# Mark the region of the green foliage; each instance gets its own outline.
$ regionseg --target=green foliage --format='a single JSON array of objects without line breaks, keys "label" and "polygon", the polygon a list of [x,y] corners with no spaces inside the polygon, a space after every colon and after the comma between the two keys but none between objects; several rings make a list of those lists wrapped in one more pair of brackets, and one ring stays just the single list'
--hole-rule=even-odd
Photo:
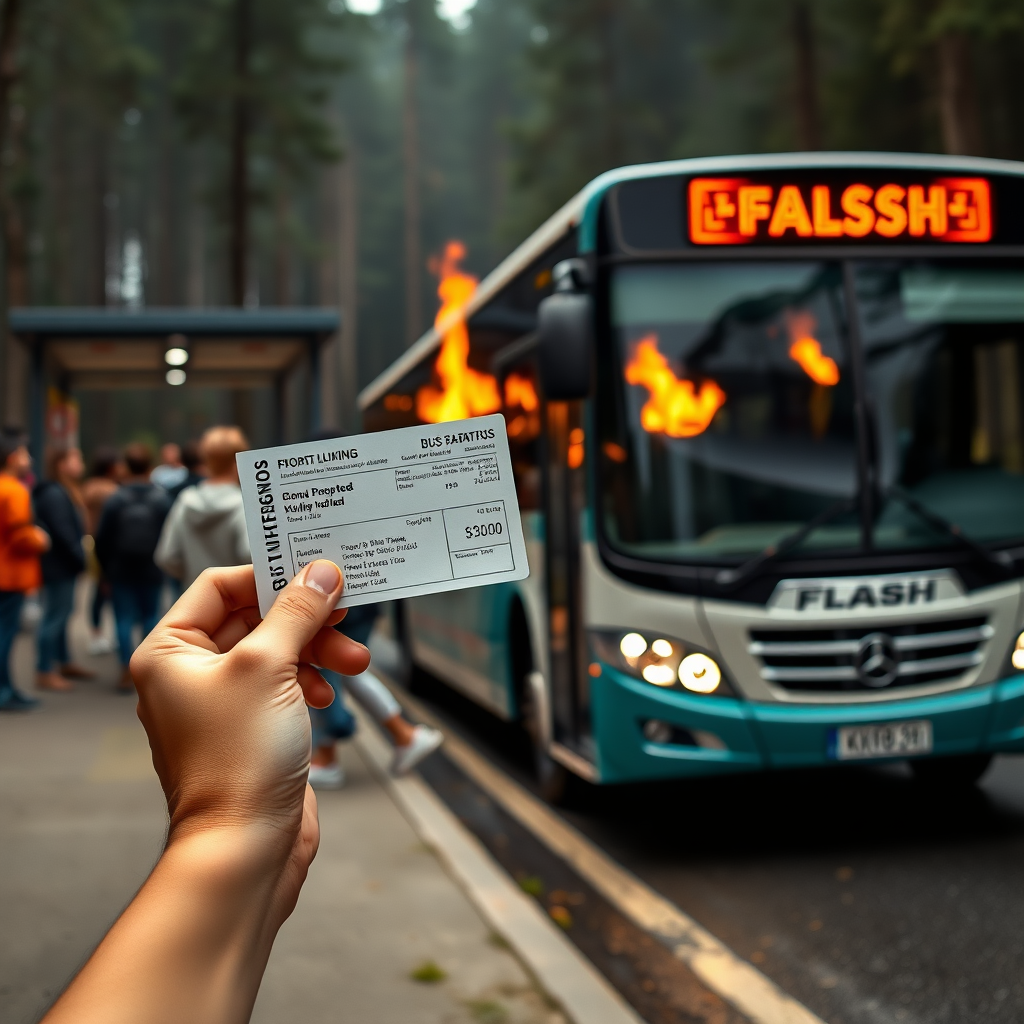
[{"label": "green foliage", "polygon": [[411,971],[409,976],[413,980],[423,984],[436,984],[446,979],[447,973],[438,965],[432,960],[426,960]]},{"label": "green foliage", "polygon": [[474,1021],[478,1024],[504,1024],[508,1019],[508,1011],[503,1004],[495,1000],[485,999],[481,1000],[471,1000],[465,1003]]},{"label": "green foliage", "polygon": [[[437,15],[434,0],[385,0],[379,15],[350,14],[341,0],[251,0],[251,73],[242,81],[235,72],[238,0],[36,0],[26,3],[5,184],[26,224],[33,302],[99,302],[128,235],[138,236],[145,252],[147,302],[226,301],[227,174],[233,106],[244,95],[251,123],[252,255],[263,296],[275,297],[282,263],[292,279],[291,301],[336,302],[332,248],[337,243],[337,167],[347,159],[357,181],[360,384],[379,373],[403,348],[403,90],[408,46],[415,57],[421,244],[424,261],[452,236],[467,243],[467,269],[481,276],[567,199],[602,171],[621,164],[719,153],[787,150],[799,146],[794,4],[808,11],[814,60],[813,86],[823,148],[937,151],[943,149],[939,48],[951,32],[966,41],[980,153],[1015,158],[1024,157],[1024,124],[1016,109],[1018,69],[1024,59],[1024,4],[1019,0],[497,0],[477,0],[466,27],[456,29]],[[420,300],[425,328],[436,310],[436,280],[424,272]]]},{"label": "green foliage", "polygon": [[543,881],[540,877],[531,875],[522,875],[517,880],[519,887],[526,893],[538,899],[543,898],[546,888]]}]

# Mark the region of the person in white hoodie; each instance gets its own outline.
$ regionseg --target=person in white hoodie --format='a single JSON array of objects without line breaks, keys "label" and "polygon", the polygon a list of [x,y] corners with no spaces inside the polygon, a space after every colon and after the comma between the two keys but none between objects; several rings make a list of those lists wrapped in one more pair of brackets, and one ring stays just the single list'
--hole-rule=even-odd
[{"label": "person in white hoodie", "polygon": [[209,476],[198,485],[185,488],[174,503],[166,519],[153,559],[167,574],[180,581],[182,589],[187,589],[205,569],[252,563],[247,536],[241,490],[234,456],[249,447],[246,437],[237,426],[217,426],[207,430],[200,441],[200,452]]}]

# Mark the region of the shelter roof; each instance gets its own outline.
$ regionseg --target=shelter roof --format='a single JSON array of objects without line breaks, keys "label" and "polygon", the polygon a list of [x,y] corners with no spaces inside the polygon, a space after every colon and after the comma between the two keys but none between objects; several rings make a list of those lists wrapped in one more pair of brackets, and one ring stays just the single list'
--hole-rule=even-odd
[{"label": "shelter roof", "polygon": [[164,387],[165,351],[172,346],[188,348],[187,385],[194,386],[237,388],[268,386],[305,356],[311,344],[320,343],[339,328],[340,314],[335,308],[150,308],[138,310],[68,307],[22,307],[9,311],[10,330],[28,344],[45,350],[39,354],[68,388],[89,389]]},{"label": "shelter roof", "polygon": [[99,335],[149,337],[180,333],[189,336],[240,336],[251,335],[304,336],[331,334],[339,327],[340,319],[338,310],[329,308],[200,308],[174,307],[131,310],[120,308],[77,307],[23,307],[9,310],[10,329],[17,335],[44,335],[48,337],[91,337]]}]

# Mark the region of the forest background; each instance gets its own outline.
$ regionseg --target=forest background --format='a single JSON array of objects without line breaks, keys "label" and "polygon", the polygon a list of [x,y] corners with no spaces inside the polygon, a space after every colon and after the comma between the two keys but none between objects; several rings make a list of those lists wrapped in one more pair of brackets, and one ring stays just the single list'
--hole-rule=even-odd
[{"label": "forest background", "polygon": [[1024,0],[476,0],[297,0],[4,0],[0,16],[0,189],[6,302],[11,305],[342,305],[362,385],[378,373],[430,324],[436,304],[428,262],[450,237],[467,243],[467,268],[481,276],[594,175],[620,164],[709,154],[816,149],[928,151],[1024,158],[1024,119],[1019,115],[1020,69],[1024,64]]}]

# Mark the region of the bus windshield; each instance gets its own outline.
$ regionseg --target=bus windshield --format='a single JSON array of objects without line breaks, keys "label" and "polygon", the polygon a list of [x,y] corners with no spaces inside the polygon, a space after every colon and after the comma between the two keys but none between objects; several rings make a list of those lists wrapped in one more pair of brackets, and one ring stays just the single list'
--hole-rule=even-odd
[{"label": "bus windshield", "polygon": [[831,261],[722,262],[633,265],[614,269],[611,284],[612,358],[603,362],[601,401],[602,516],[606,536],[614,546],[633,556],[683,561],[733,561],[763,551],[821,515],[825,521],[801,542],[799,554],[860,552],[863,538],[858,507],[858,443],[874,462],[881,496],[870,543],[884,549],[944,546],[956,540],[900,497],[904,493],[983,543],[1004,542],[1024,537],[1024,417],[1020,399],[1024,356],[1024,267],[1003,263],[897,260],[861,262],[854,266],[870,439],[858,439],[854,413],[854,378],[840,263]]}]

